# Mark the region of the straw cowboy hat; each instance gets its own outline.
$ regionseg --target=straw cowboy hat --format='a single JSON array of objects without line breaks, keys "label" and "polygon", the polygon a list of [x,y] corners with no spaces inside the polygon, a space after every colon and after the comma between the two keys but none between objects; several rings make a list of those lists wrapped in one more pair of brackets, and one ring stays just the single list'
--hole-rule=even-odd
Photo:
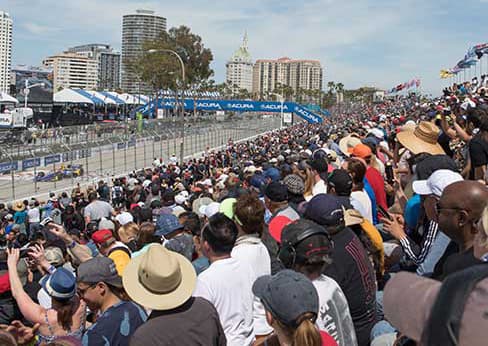
[{"label": "straw cowboy hat", "polygon": [[130,297],[137,303],[147,308],[155,310],[168,310],[180,306],[190,298],[194,290],[196,283],[196,273],[190,261],[183,256],[167,249],[161,245],[154,245],[149,248],[147,252],[137,257],[132,259],[125,269],[123,276],[123,286]]},{"label": "straw cowboy hat", "polygon": [[15,211],[23,211],[25,208],[25,204],[24,206],[23,202],[19,201],[20,202],[16,202],[12,209]]},{"label": "straw cowboy hat", "polygon": [[343,138],[339,141],[339,147],[343,154],[350,157],[350,153],[352,150],[356,145],[361,143],[361,141],[357,134],[353,133],[352,133]]},{"label": "straw cowboy hat", "polygon": [[429,122],[423,121],[417,125],[413,131],[402,131],[397,134],[397,138],[400,143],[411,152],[415,155],[421,153],[429,153],[435,155],[445,154],[445,153],[441,146],[437,142],[439,134],[439,128],[434,124]]}]

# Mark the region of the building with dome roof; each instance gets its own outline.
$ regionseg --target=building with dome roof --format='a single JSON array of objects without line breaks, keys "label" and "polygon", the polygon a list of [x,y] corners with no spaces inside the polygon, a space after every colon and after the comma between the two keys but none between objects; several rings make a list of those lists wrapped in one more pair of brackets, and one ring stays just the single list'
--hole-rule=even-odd
[{"label": "building with dome roof", "polygon": [[235,52],[226,65],[226,82],[236,94],[240,89],[244,89],[251,93],[252,91],[253,67],[253,63],[252,58],[248,50],[248,42],[247,33],[245,33],[243,39],[242,45]]}]

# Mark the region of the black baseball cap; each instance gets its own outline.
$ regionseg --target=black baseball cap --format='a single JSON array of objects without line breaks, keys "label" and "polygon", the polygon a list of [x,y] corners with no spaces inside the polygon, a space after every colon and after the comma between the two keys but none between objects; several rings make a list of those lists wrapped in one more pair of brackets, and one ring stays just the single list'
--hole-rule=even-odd
[{"label": "black baseball cap", "polygon": [[327,180],[329,186],[333,187],[336,192],[337,196],[350,196],[352,189],[353,181],[352,183],[352,178],[346,170],[342,169],[336,169],[329,175]]},{"label": "black baseball cap", "polygon": [[272,183],[268,184],[266,188],[265,187],[264,195],[274,202],[282,202],[287,201],[288,197],[288,191],[287,186],[282,183],[278,182],[270,182]]},{"label": "black baseball cap", "polygon": [[285,325],[296,328],[298,318],[305,313],[311,312],[317,315],[319,308],[319,300],[317,292],[313,284],[305,275],[291,270],[285,269],[272,276],[268,275],[259,277],[254,283],[252,288],[253,294],[261,300],[265,308],[276,318]]},{"label": "black baseball cap", "polygon": [[336,196],[329,194],[318,194],[311,199],[306,206],[306,209],[304,214],[305,218],[313,221],[320,225],[325,226],[337,226],[344,222],[344,218],[343,205],[342,201],[343,197]]}]

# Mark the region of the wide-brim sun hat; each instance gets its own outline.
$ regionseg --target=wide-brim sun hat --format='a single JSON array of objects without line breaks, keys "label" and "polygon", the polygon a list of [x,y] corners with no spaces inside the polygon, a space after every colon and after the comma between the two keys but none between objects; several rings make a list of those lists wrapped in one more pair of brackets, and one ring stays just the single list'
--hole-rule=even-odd
[{"label": "wide-brim sun hat", "polygon": [[187,258],[160,245],[153,245],[142,255],[132,259],[124,270],[123,278],[123,286],[130,298],[143,307],[155,310],[170,310],[182,305],[192,296],[196,283],[196,272],[191,263]]},{"label": "wide-brim sun hat", "polygon": [[417,125],[413,131],[402,131],[397,134],[398,141],[413,154],[428,153],[435,155],[445,154],[444,150],[437,141],[439,133],[439,130],[435,124],[423,121]]},{"label": "wide-brim sun hat", "polygon": [[357,145],[361,143],[361,141],[357,136],[356,134],[349,134],[349,135],[343,138],[339,141],[339,147],[341,151],[344,155],[349,156],[353,148]]},{"label": "wide-brim sun hat", "polygon": [[23,211],[25,208],[25,204],[24,206],[23,202],[16,202],[14,206],[11,208],[15,211]]}]

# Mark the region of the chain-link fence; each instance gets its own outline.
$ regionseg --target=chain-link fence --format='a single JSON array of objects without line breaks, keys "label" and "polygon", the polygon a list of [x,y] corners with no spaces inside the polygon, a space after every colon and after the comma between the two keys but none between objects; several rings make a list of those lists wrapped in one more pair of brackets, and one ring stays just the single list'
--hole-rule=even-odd
[{"label": "chain-link fence", "polygon": [[[237,142],[280,127],[280,119],[275,117],[263,119],[255,116],[247,116],[242,118],[220,122],[214,121],[185,121],[184,123],[168,121],[154,121],[142,123],[135,122],[123,124],[117,123],[86,127],[64,128],[63,135],[49,139],[38,139],[27,145],[14,145],[0,147],[1,156],[0,171],[0,201],[8,201],[46,195],[50,192],[70,191],[77,184],[84,185],[93,183],[101,179],[108,180],[115,176],[151,166],[155,158],[162,158],[166,162],[173,153],[179,159],[182,154],[181,149],[184,148],[183,157],[199,155],[208,148],[215,148],[226,144],[229,138]],[[184,125],[183,146],[181,141],[182,125]],[[64,134],[69,131],[69,135]]]}]

